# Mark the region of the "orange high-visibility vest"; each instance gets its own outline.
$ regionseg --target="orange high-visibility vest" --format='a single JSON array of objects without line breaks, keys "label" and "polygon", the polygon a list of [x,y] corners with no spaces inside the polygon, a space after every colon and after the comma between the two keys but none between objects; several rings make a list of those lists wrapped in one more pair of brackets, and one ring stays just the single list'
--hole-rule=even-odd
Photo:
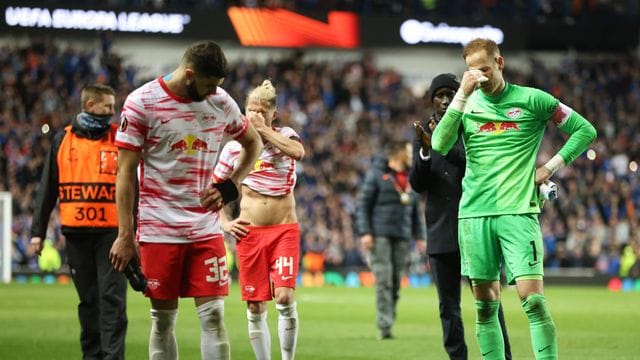
[{"label": "orange high-visibility vest", "polygon": [[117,212],[115,198],[115,188],[118,148],[114,145],[117,125],[111,123],[111,128],[107,136],[100,139],[93,140],[78,136],[71,131],[71,126],[65,127],[66,133],[61,142],[57,155],[59,185],[60,219],[62,225],[74,227],[117,227]]}]

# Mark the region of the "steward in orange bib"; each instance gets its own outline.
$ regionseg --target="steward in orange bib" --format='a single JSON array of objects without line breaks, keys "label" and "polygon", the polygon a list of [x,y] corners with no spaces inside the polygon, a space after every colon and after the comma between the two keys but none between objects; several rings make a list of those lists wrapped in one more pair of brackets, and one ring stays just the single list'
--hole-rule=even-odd
[{"label": "steward in orange bib", "polygon": [[118,225],[115,198],[115,187],[118,151],[114,144],[117,126],[109,122],[115,111],[115,93],[112,88],[102,85],[91,85],[84,88],[81,93],[82,111],[64,130],[56,134],[46,160],[35,202],[31,233],[31,243],[39,254],[42,249],[48,226],[49,218],[58,200],[62,233],[65,237],[65,249],[73,281],[80,299],[78,311],[81,327],[80,339],[83,358],[100,359],[124,359],[125,339],[127,326],[126,305],[126,280],[123,274],[113,268],[109,260],[109,251],[117,235]]}]

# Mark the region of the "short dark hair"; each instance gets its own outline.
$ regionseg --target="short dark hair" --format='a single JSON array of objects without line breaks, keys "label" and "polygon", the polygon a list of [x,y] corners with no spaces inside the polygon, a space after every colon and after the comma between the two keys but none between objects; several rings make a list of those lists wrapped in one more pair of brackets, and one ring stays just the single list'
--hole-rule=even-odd
[{"label": "short dark hair", "polygon": [[385,146],[385,152],[387,156],[388,157],[392,157],[399,153],[400,151],[404,151],[409,143],[409,141],[403,140],[393,140],[388,142]]},{"label": "short dark hair", "polygon": [[103,96],[107,95],[111,95],[115,96],[116,94],[115,90],[111,87],[107,85],[99,84],[92,84],[84,87],[81,92],[81,107],[83,111],[88,110],[85,108],[87,101],[92,100],[97,102],[101,101]]},{"label": "short dark hair", "polygon": [[202,41],[193,44],[188,47],[182,59],[182,63],[190,67],[192,67],[195,72],[203,76],[223,78],[227,76],[227,60],[222,50],[219,45],[212,41]]}]

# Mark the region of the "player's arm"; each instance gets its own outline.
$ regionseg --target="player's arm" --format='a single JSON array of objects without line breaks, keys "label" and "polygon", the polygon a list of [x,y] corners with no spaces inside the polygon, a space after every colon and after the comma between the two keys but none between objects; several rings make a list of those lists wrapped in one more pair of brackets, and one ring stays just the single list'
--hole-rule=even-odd
[{"label": "player's arm", "polygon": [[249,173],[253,167],[263,148],[263,145],[259,135],[249,121],[246,130],[242,136],[236,139],[242,146],[242,151],[241,151],[236,165],[233,172],[231,173],[230,178],[236,184],[240,184],[242,181]]},{"label": "player's arm", "polygon": [[445,159],[454,165],[462,169],[466,168],[466,155],[464,147],[460,146],[456,146],[455,144],[445,157]]},{"label": "player's arm", "polygon": [[256,130],[261,137],[267,142],[271,143],[286,155],[299,162],[305,155],[305,150],[299,138],[295,136],[288,138],[277,132],[272,128],[263,124],[256,126]]},{"label": "player's arm", "polygon": [[[441,121],[434,131],[432,138],[432,149],[440,154],[445,155],[449,152],[457,140],[458,138],[458,134],[457,130],[461,123],[463,112],[453,108],[453,101],[447,110]],[[454,102],[456,100],[454,96]]]},{"label": "player's arm", "polygon": [[50,215],[54,208],[59,194],[59,183],[57,159],[57,155],[60,144],[66,132],[62,131],[56,135],[53,141],[52,146],[46,157],[41,179],[35,199],[31,231],[31,244],[39,256],[43,247],[43,239],[46,235]]},{"label": "player's arm", "polygon": [[[260,137],[250,122],[245,120],[246,128],[235,139],[241,146],[237,161],[231,166],[231,162],[225,165],[234,167],[231,171],[226,171],[223,178],[219,172],[218,165],[214,171],[213,184],[200,192],[200,202],[201,206],[211,211],[218,211],[226,205],[238,199],[239,195],[239,186],[252,169],[263,147]],[[224,148],[221,160],[225,159]]]},{"label": "player's arm", "polygon": [[137,168],[141,158],[141,153],[138,151],[120,148],[118,154],[118,167],[116,179],[116,201],[118,217],[118,236],[112,246],[110,253],[110,259],[114,267],[119,271],[123,271],[128,263],[136,256],[136,249],[134,239],[134,221],[133,217],[134,201],[136,197],[136,188]]},{"label": "player's arm", "polygon": [[435,129],[432,138],[432,149],[440,154],[445,155],[449,152],[456,142],[458,138],[458,130],[460,127],[463,114],[467,99],[479,85],[483,77],[471,71],[466,71],[462,77],[461,84],[445,114],[438,125]]},{"label": "player's arm", "polygon": [[[219,213],[222,229],[224,232],[234,236],[238,240],[248,234],[248,230],[247,225],[251,225],[249,221],[234,217],[239,211],[239,202],[233,202],[225,205]],[[213,179],[213,183],[223,183],[233,173],[236,162],[236,158],[239,154],[240,150],[236,150],[235,143],[228,143],[223,149],[214,170]]]},{"label": "player's arm", "polygon": [[223,231],[231,235],[238,241],[239,241],[249,233],[247,226],[251,224],[250,221],[238,218],[233,219],[234,206],[237,206],[238,202],[234,202],[234,203],[224,206],[222,211],[220,211],[220,216],[221,224]]},{"label": "player's arm", "polygon": [[223,207],[222,211],[220,211],[220,218],[221,224],[223,231],[227,233],[231,233],[230,231],[230,227],[232,220],[232,215],[233,211],[231,207],[234,205],[230,204]]},{"label": "player's arm", "polygon": [[557,124],[560,130],[569,135],[569,138],[556,155],[555,155],[545,164],[536,170],[536,183],[539,184],[549,179],[558,169],[569,164],[582,154],[595,139],[597,135],[597,131],[589,121],[581,115],[569,107],[559,102],[558,106],[551,116],[550,120]]}]

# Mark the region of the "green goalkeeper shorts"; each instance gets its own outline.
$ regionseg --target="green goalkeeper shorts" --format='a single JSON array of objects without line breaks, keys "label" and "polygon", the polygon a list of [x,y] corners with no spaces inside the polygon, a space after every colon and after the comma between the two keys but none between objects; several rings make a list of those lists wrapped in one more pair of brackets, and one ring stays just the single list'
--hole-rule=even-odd
[{"label": "green goalkeeper shorts", "polygon": [[459,219],[459,241],[461,257],[461,273],[473,280],[500,280],[501,265],[504,259],[506,276],[509,284],[514,284],[517,277],[529,275],[543,275],[543,245],[538,214],[522,214],[518,215],[506,215],[466,218]]}]

